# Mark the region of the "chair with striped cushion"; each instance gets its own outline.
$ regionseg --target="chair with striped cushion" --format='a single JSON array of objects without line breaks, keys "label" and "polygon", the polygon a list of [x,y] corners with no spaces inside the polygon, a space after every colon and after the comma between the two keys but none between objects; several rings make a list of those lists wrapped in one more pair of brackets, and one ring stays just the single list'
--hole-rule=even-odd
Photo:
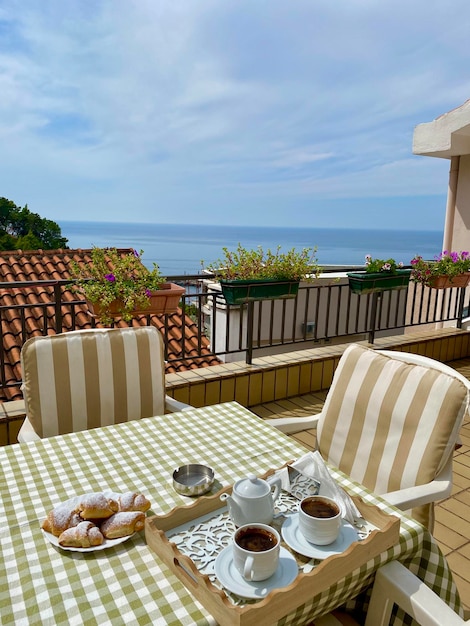
[{"label": "chair with striped cushion", "polygon": [[311,418],[287,418],[268,420],[272,424],[287,434],[317,427],[317,447],[324,459],[373,491],[404,510],[413,509],[413,516],[433,530],[433,502],[449,496],[452,486],[452,455],[463,419],[469,405],[470,382],[450,367],[427,357],[392,351],[377,351],[352,343],[345,351],[338,364],[322,412]]},{"label": "chair with striped cushion", "polygon": [[188,406],[165,395],[165,369],[162,338],[157,328],[148,326],[139,328],[78,330],[56,335],[34,337],[26,341],[22,348],[21,359],[23,381],[22,388],[27,416],[18,436],[21,442],[103,426],[184,409]]}]

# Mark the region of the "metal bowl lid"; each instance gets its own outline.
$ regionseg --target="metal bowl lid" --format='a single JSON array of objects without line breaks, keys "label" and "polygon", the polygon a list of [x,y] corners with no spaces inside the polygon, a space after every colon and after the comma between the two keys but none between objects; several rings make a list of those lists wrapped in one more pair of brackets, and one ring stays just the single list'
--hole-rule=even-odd
[{"label": "metal bowl lid", "polygon": [[195,496],[204,494],[211,489],[214,482],[214,470],[210,467],[199,464],[188,464],[180,467],[173,472],[173,485],[176,491],[182,495]]}]

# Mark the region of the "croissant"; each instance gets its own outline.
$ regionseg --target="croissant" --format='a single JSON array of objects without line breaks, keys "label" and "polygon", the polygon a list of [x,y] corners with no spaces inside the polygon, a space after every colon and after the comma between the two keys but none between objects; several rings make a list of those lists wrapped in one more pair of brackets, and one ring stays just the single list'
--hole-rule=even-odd
[{"label": "croissant", "polygon": [[78,525],[82,520],[78,514],[77,509],[77,498],[72,498],[56,507],[48,513],[47,517],[42,524],[42,529],[53,534],[54,536],[58,537],[62,532],[71,527]]},{"label": "croissant", "polygon": [[145,512],[149,509],[151,505],[149,500],[142,494],[138,494],[133,492],[127,492],[120,495],[118,500],[119,506],[119,511],[140,511]]},{"label": "croissant", "polygon": [[108,518],[118,511],[119,505],[114,499],[109,498],[102,493],[90,493],[82,496],[79,500],[77,510],[82,520],[99,520]]},{"label": "croissant", "polygon": [[104,538],[99,528],[89,521],[82,521],[76,526],[68,529],[61,533],[58,539],[59,545],[66,547],[80,547],[87,548],[102,545]]},{"label": "croissant", "polygon": [[127,536],[143,529],[145,524],[145,514],[141,511],[124,511],[116,513],[102,523],[100,529],[103,535],[108,539],[114,539]]}]

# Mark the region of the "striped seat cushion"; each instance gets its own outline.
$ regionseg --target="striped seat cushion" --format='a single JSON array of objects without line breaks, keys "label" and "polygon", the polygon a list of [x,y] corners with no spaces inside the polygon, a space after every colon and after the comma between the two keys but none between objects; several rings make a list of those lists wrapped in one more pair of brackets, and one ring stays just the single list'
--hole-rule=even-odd
[{"label": "striped seat cushion", "polygon": [[380,494],[430,482],[442,470],[454,447],[466,408],[467,389],[459,379],[436,369],[405,362],[358,345],[353,344],[347,348],[339,362],[318,426],[318,448],[325,459],[376,493]]},{"label": "striped seat cushion", "polygon": [[45,337],[35,337],[24,343],[21,356],[23,379],[23,392],[27,415],[34,429],[40,437],[47,437],[126,421],[164,413],[164,364],[162,339],[157,329],[152,327],[123,329],[100,329],[76,331]]}]

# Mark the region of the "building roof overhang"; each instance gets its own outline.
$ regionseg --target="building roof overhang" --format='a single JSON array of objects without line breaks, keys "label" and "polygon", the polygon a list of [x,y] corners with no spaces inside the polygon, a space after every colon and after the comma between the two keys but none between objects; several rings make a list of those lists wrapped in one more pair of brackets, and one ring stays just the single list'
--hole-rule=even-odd
[{"label": "building roof overhang", "polygon": [[413,138],[413,154],[431,156],[449,159],[454,156],[458,156],[470,154],[470,98],[462,105],[440,116],[431,122],[420,124],[415,127]]}]

